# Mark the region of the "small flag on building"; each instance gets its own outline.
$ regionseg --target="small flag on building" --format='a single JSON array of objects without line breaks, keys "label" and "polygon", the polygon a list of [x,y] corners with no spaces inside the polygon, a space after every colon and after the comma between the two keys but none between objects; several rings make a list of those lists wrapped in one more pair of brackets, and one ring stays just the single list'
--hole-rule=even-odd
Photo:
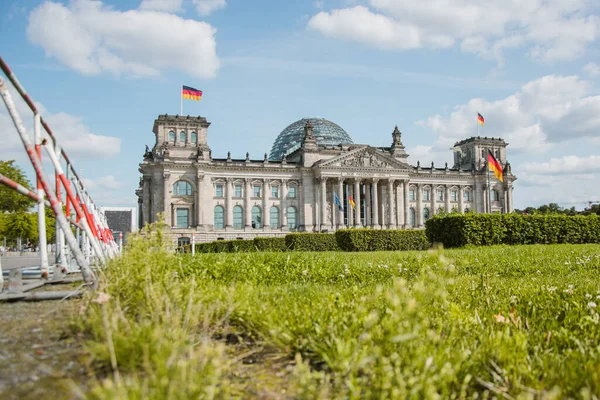
[{"label": "small flag on building", "polygon": [[477,116],[478,114],[478,123],[482,125],[483,127],[484,123],[484,117],[480,114],[478,112]]},{"label": "small flag on building", "polygon": [[488,150],[488,161],[489,167],[494,173],[497,179],[501,182],[503,182],[503,169],[499,162],[498,162],[494,156],[491,151]]},{"label": "small flag on building", "polygon": [[187,86],[184,85],[182,89],[182,98],[186,99],[197,100],[195,101],[200,101],[203,93],[202,91],[191,87]]},{"label": "small flag on building", "polygon": [[337,206],[339,210],[339,211],[343,211],[343,207],[341,202],[338,196],[337,192],[334,192],[334,201]]},{"label": "small flag on building", "polygon": [[352,196],[349,196],[349,201],[348,199],[350,206],[353,208],[351,209],[355,209],[355,203]]}]

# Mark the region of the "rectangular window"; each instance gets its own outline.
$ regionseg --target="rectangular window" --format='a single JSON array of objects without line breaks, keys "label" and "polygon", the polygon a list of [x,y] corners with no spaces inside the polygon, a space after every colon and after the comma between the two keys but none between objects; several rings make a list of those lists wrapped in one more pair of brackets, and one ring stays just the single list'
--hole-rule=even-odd
[{"label": "rectangular window", "polygon": [[217,184],[215,188],[216,188],[215,196],[218,197],[224,197],[223,194],[223,187],[225,187],[221,184]]},{"label": "rectangular window", "polygon": [[429,190],[424,190],[423,193],[423,200],[428,201],[430,200],[430,194]]},{"label": "rectangular window", "polygon": [[437,193],[437,197],[438,201],[443,201],[444,199],[444,194],[443,190],[438,190]]},{"label": "rectangular window", "polygon": [[240,185],[235,185],[234,188],[234,197],[242,197],[242,186]]},{"label": "rectangular window", "polygon": [[253,187],[253,197],[261,197],[261,186],[256,185],[254,186]]},{"label": "rectangular window", "polygon": [[412,189],[410,189],[409,192],[409,201],[415,201],[415,191]]},{"label": "rectangular window", "polygon": [[470,191],[465,191],[464,194],[464,200],[466,201],[470,201],[471,199]]},{"label": "rectangular window", "polygon": [[288,198],[296,198],[296,187],[289,187],[288,192]]},{"label": "rectangular window", "polygon": [[176,227],[179,228],[188,228],[188,224],[189,210],[187,209],[177,208],[176,211]]},{"label": "rectangular window", "polygon": [[451,192],[451,200],[453,201],[457,201],[457,192],[458,191],[454,190],[452,191]]},{"label": "rectangular window", "polygon": [[272,189],[272,192],[271,197],[274,198],[278,198],[279,196],[279,188],[278,186],[274,186],[270,189]]}]

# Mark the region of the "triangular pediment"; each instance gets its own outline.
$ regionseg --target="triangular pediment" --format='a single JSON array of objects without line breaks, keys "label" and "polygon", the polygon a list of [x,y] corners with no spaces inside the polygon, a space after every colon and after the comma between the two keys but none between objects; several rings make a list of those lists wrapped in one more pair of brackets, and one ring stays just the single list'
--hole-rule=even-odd
[{"label": "triangular pediment", "polygon": [[321,168],[339,168],[362,169],[404,169],[409,168],[408,164],[403,163],[375,148],[368,146],[356,149],[330,159],[319,162],[315,165]]}]

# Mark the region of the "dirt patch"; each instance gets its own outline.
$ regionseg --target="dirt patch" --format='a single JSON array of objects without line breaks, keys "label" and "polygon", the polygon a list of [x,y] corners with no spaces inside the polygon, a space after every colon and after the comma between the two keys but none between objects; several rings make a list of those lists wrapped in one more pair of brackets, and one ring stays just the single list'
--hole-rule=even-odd
[{"label": "dirt patch", "polygon": [[[44,398],[69,399],[83,398],[87,388],[86,383],[92,376],[87,365],[87,359],[81,339],[73,336],[68,331],[69,323],[79,310],[81,300],[73,299],[64,301],[56,301],[0,303],[0,399],[40,399]],[[74,285],[45,286],[42,290],[74,290]]]}]

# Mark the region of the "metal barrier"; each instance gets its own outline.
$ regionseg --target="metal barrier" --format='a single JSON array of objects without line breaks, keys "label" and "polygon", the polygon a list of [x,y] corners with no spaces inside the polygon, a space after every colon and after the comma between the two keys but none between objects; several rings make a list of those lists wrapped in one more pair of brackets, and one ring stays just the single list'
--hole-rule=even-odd
[{"label": "metal barrier", "polygon": [[[122,243],[117,244],[107,224],[105,216],[94,203],[84,186],[65,150],[61,148],[56,137],[37,109],[33,101],[4,60],[0,56],[0,67],[6,76],[8,81],[0,77],[0,94],[22,142],[31,164],[36,174],[36,192],[16,183],[0,174],[0,183],[36,201],[38,218],[41,281],[26,285],[22,283],[21,267],[13,268],[9,271],[8,293],[3,293],[4,286],[1,261],[0,265],[0,300],[27,299],[40,300],[54,298],[62,298],[63,292],[53,292],[43,295],[39,293],[24,295],[25,292],[48,283],[67,282],[71,280],[65,277],[66,273],[81,272],[83,280],[91,289],[97,287],[97,277],[92,268],[104,265],[107,259],[118,256],[122,249]],[[50,280],[48,253],[46,247],[45,207],[51,208],[56,219],[56,256],[53,265],[53,276]],[[9,81],[12,85],[32,111],[34,137],[32,141],[18,112],[8,87]],[[45,148],[55,176],[55,185],[53,190],[50,180],[42,168],[42,147]],[[75,234],[71,231],[70,225],[77,227]],[[69,291],[68,296],[81,295]]]}]

